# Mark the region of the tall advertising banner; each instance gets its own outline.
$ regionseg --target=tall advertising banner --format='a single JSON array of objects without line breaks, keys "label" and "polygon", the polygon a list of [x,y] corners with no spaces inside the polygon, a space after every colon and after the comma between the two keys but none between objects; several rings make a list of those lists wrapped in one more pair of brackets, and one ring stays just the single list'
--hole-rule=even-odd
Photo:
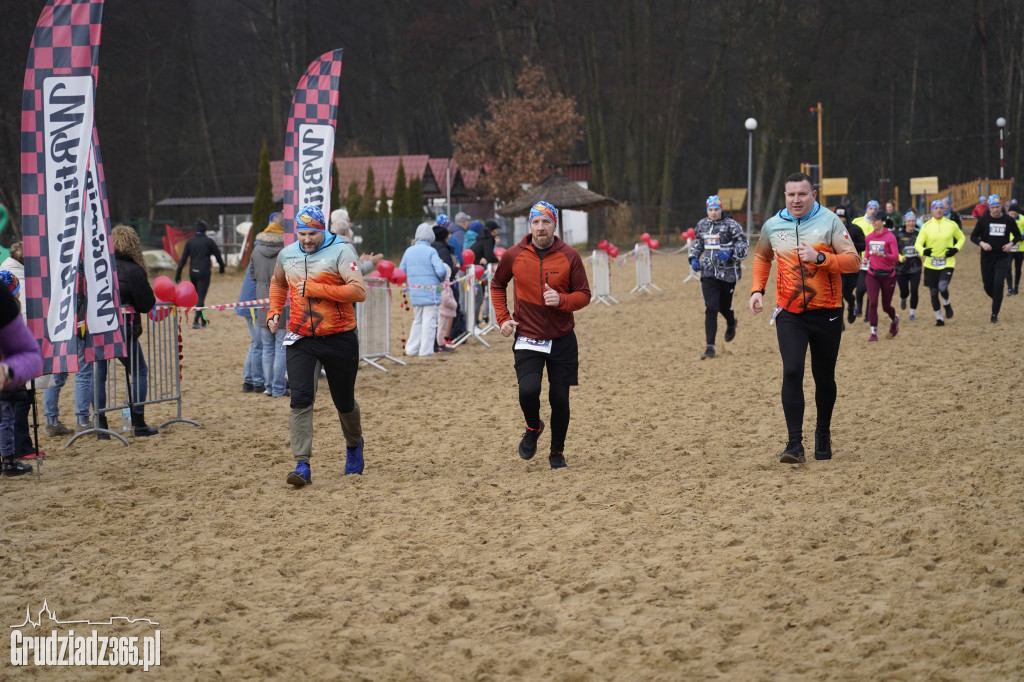
[{"label": "tall advertising banner", "polygon": [[322,55],[311,63],[298,83],[293,99],[287,126],[285,145],[283,210],[285,221],[285,243],[294,242],[294,219],[301,207],[307,205],[319,205],[329,221],[330,205],[331,164],[333,159],[340,77],[342,66],[342,50],[338,49]]},{"label": "tall advertising banner", "polygon": [[[76,334],[80,323],[87,323],[86,360],[124,356],[125,350],[118,323],[118,300],[103,170],[93,118],[100,41],[103,0],[48,0],[37,24],[29,53],[23,89],[21,177],[28,328],[41,343],[44,374],[78,370]],[[84,320],[79,320],[77,300],[80,276],[87,304]]]}]

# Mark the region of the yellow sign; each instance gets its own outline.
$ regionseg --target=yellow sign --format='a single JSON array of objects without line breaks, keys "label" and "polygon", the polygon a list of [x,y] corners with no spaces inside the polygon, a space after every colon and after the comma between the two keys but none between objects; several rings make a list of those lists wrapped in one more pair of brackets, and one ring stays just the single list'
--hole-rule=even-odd
[{"label": "yellow sign", "polygon": [[824,196],[848,195],[848,178],[842,178],[824,178],[821,188],[819,193]]},{"label": "yellow sign", "polygon": [[910,194],[915,195],[934,193],[939,192],[939,181],[937,176],[926,177],[910,178]]},{"label": "yellow sign", "polygon": [[719,188],[718,195],[722,201],[723,205],[723,210],[727,212],[737,211],[743,208],[747,192],[746,188]]}]

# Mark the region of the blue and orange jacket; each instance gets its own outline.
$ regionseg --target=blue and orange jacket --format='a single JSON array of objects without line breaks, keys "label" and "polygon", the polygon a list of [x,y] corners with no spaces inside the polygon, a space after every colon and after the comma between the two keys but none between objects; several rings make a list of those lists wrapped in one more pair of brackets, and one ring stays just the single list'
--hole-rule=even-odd
[{"label": "blue and orange jacket", "polygon": [[[504,252],[492,279],[491,294],[498,325],[512,319],[507,306],[506,288],[510,280],[515,279],[514,294],[514,310],[518,333],[527,337],[543,340],[563,337],[574,329],[573,312],[588,306],[591,296],[586,271],[578,252],[557,237],[543,259],[539,257],[532,243],[532,234],[527,234],[521,242]],[[559,307],[547,306],[542,299],[546,284],[559,293],[561,298]]]},{"label": "blue and orange jacket", "polygon": [[[817,309],[836,309],[842,306],[841,274],[858,272],[860,260],[847,229],[834,213],[815,202],[809,214],[795,219],[785,208],[768,220],[763,226],[754,252],[752,292],[764,292],[773,260],[777,262],[776,296],[777,304],[789,312],[796,313]],[[825,255],[825,261],[820,265],[800,261],[797,248],[800,243],[806,243]]]},{"label": "blue and orange jacket", "polygon": [[[354,250],[335,235],[327,233],[319,249],[312,253],[306,253],[296,241],[283,248],[278,255],[275,274],[270,283],[270,307],[267,320],[280,313],[287,301],[291,307],[286,329],[302,336],[325,336],[355,329],[356,321],[353,303],[366,300],[365,285]],[[306,279],[305,296],[298,295],[297,282]]]}]

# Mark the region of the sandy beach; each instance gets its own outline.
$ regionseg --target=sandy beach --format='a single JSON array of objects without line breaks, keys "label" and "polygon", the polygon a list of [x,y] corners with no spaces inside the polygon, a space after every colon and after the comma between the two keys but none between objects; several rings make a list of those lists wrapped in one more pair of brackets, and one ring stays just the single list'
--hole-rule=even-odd
[{"label": "sandy beach", "polygon": [[[840,351],[832,462],[779,465],[786,434],[780,402],[781,365],[773,326],[746,310],[750,268],[737,288],[738,333],[714,360],[698,360],[704,348],[702,297],[682,255],[653,257],[654,281],[664,292],[630,294],[635,272],[629,261],[612,267],[612,292],[621,305],[592,305],[576,314],[581,385],[573,390],[566,470],[551,471],[543,455],[524,463],[515,450],[522,431],[510,340],[489,333],[490,350],[471,341],[454,353],[361,370],[356,387],[366,439],[366,474],[344,477],[344,440],[326,392],[316,402],[312,486],[297,490],[284,483],[293,464],[288,443],[288,400],[242,393],[242,362],[250,341],[244,321],[232,311],[212,312],[207,330],[183,329],[183,415],[203,425],[174,424],[131,442],[40,438],[47,457],[41,475],[0,480],[6,528],[0,543],[5,586],[0,611],[12,626],[45,602],[66,619],[147,618],[159,623],[162,657],[147,679],[552,680],[812,679],[817,680],[1003,680],[1024,678],[1024,399],[1021,392],[1024,297],[1008,297],[995,325],[981,284],[976,246],[968,244],[951,285],[956,316],[936,329],[924,288],[917,322],[904,321],[898,337],[869,345],[864,321],[849,326]],[[7,659],[0,677],[11,679],[109,679],[123,668],[12,668]],[[215,275],[208,303],[236,302],[241,279]],[[413,315],[392,305],[392,352],[399,357]],[[158,425],[176,413],[171,403],[149,407],[148,420]],[[74,423],[71,383],[60,396],[64,424]],[[805,433],[813,432],[813,391],[808,367]]]}]

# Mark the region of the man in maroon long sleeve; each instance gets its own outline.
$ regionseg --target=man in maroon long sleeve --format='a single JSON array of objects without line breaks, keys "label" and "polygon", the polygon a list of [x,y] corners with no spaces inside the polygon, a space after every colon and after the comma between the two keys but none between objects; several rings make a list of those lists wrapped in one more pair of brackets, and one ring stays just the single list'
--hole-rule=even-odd
[{"label": "man in maroon long sleeve", "polygon": [[[502,257],[492,280],[491,293],[497,320],[503,337],[515,335],[514,354],[519,390],[519,401],[528,427],[519,444],[519,455],[528,461],[536,452],[538,439],[545,427],[539,416],[543,369],[547,366],[551,411],[551,445],[549,463],[552,469],[565,468],[564,446],[570,418],[569,393],[570,386],[578,385],[578,352],[573,313],[589,304],[591,295],[585,269],[579,254],[555,235],[558,217],[558,209],[546,202],[539,202],[530,211],[530,233],[518,244],[508,249]],[[507,307],[506,286],[514,278],[514,320]]]}]

